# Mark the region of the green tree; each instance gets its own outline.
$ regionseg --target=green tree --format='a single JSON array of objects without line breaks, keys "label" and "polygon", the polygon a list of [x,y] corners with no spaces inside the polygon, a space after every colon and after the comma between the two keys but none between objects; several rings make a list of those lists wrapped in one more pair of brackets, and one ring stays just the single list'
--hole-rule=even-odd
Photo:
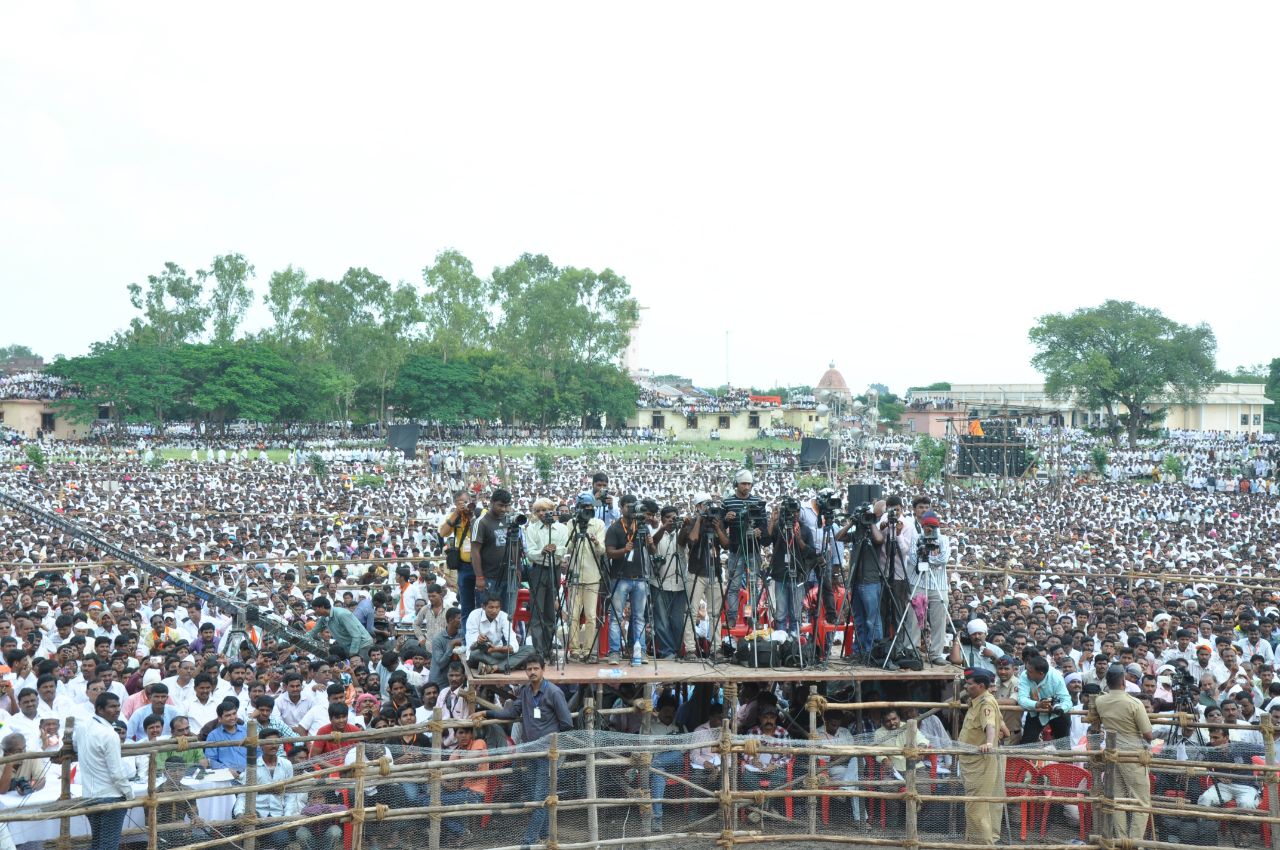
[{"label": "green tree", "polygon": [[243,341],[231,345],[189,345],[182,348],[179,356],[183,377],[189,392],[187,401],[197,418],[223,429],[228,422],[240,419],[261,422],[279,421],[283,406],[288,403],[292,384],[292,366],[268,345],[251,341]]},{"label": "green tree", "polygon": [[1099,476],[1105,476],[1109,461],[1108,454],[1105,448],[1101,445],[1095,445],[1091,451],[1090,456],[1091,462]]},{"label": "green tree", "polygon": [[490,367],[492,358],[480,353],[470,353],[446,362],[440,354],[419,352],[410,355],[399,372],[389,398],[399,411],[412,418],[445,424],[456,424],[466,420],[492,418],[494,408],[485,392],[482,370]]},{"label": "green tree", "polygon": [[1181,481],[1184,475],[1184,465],[1182,459],[1177,455],[1170,452],[1165,454],[1162,463],[1162,467],[1166,475],[1176,481]]},{"label": "green tree", "polygon": [[1171,321],[1158,310],[1111,299],[1099,307],[1078,309],[1069,315],[1051,314],[1042,316],[1028,334],[1037,351],[1031,363],[1046,376],[1046,393],[1057,399],[1075,398],[1084,408],[1105,410],[1110,422],[1123,422],[1131,447],[1135,445],[1149,405],[1165,406],[1171,401],[1184,404],[1195,403],[1213,383],[1216,339],[1206,324],[1191,327]]},{"label": "green tree", "polygon": [[486,286],[476,274],[470,260],[456,250],[447,250],[438,254],[433,264],[423,269],[426,292],[422,300],[424,318],[428,331],[428,337],[446,364],[466,350],[486,347],[491,333],[490,305]]},{"label": "green tree", "polygon": [[4,362],[14,358],[33,358],[37,356],[32,349],[25,345],[19,344],[12,344],[4,346],[0,346],[0,362]]},{"label": "green tree", "polygon": [[140,284],[132,283],[127,286],[131,305],[143,314],[131,320],[129,337],[133,342],[172,346],[192,341],[203,333],[209,309],[202,303],[203,279],[193,279],[183,268],[172,262],[166,262],[161,274],[148,276],[145,290]]},{"label": "green tree", "polygon": [[918,472],[922,484],[928,485],[939,480],[945,467],[948,451],[948,444],[944,441],[938,440],[928,435],[920,435],[916,440],[914,448],[919,459]]},{"label": "green tree", "polygon": [[296,269],[291,265],[284,269],[273,273],[268,282],[268,290],[264,297],[264,301],[273,318],[273,327],[266,333],[269,337],[287,345],[301,344],[303,335],[302,320],[304,316],[302,305],[308,283],[305,269]]},{"label": "green tree", "polygon": [[212,326],[212,341],[216,344],[225,344],[231,342],[248,308],[252,302],[253,294],[247,282],[255,273],[254,266],[246,261],[242,254],[237,253],[215,257],[209,269],[197,271],[197,276],[202,285],[211,277],[214,281],[206,307]]},{"label": "green tree", "polygon": [[1280,431],[1280,358],[1275,358],[1270,362],[1268,379],[1264,391],[1265,396],[1274,403],[1266,407],[1264,416],[1267,432]]}]

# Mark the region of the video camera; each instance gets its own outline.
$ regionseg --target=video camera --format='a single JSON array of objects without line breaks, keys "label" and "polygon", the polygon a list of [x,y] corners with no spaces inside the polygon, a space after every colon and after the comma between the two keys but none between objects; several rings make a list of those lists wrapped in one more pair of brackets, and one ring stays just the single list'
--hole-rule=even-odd
[{"label": "video camera", "polygon": [[1175,668],[1170,687],[1175,711],[1190,713],[1194,711],[1198,700],[1199,692],[1198,684],[1192,674],[1184,669]]},{"label": "video camera", "polygon": [[835,492],[828,489],[823,489],[817,493],[816,504],[818,514],[830,523],[834,516],[841,508],[843,503],[839,495]]},{"label": "video camera", "polygon": [[780,502],[778,507],[779,511],[779,519],[785,525],[790,525],[798,517],[800,510],[800,504],[795,498],[789,497],[784,497]]},{"label": "video camera", "polygon": [[877,518],[875,514],[873,503],[868,502],[858,506],[850,515],[856,522],[859,526],[869,527],[875,524]]},{"label": "video camera", "polygon": [[527,524],[528,520],[527,516],[523,514],[519,514],[508,521],[508,531],[515,531]]}]

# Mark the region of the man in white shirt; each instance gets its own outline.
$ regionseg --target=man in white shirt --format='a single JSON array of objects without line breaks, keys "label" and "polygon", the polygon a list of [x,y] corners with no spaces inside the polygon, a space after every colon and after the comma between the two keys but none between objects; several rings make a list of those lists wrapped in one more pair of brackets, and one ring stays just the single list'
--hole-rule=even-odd
[{"label": "man in white shirt", "polygon": [[[73,741],[78,761],[77,775],[81,788],[83,801],[87,803],[100,803],[120,801],[132,798],[134,794],[121,759],[120,738],[113,725],[119,719],[120,701],[113,693],[102,693],[95,700],[95,714],[90,722],[76,725],[73,735]],[[120,847],[122,830],[127,809],[116,809],[87,816],[92,836],[92,848],[116,848]]]},{"label": "man in white shirt", "polygon": [[481,608],[474,609],[467,618],[465,644],[468,649],[468,665],[480,670],[482,674],[498,667],[513,669],[523,661],[518,652],[508,616],[501,608],[501,598],[491,591],[486,597]]},{"label": "man in white shirt", "polygon": [[192,729],[197,732],[212,720],[216,720],[218,716],[217,709],[219,702],[213,695],[214,685],[213,678],[208,674],[202,673],[195,678],[194,691],[194,696],[188,701],[183,710],[190,719]]},{"label": "man in white shirt", "polygon": [[315,702],[311,692],[304,690],[301,676],[296,673],[289,673],[284,680],[284,693],[276,698],[275,710],[278,714],[282,723],[300,734],[304,734],[306,727],[304,720],[310,711],[314,708]]},{"label": "man in white shirt", "polygon": [[180,713],[185,713],[186,705],[195,695],[194,679],[195,675],[195,660],[188,656],[179,662],[178,671],[176,675],[162,679],[162,683],[166,685],[173,703]]}]

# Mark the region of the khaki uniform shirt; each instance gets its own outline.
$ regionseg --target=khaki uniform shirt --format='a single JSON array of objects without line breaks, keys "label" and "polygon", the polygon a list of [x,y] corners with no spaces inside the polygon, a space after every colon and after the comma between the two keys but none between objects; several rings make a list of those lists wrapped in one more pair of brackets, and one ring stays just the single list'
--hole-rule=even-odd
[{"label": "khaki uniform shirt", "polygon": [[995,696],[989,691],[971,703],[965,716],[958,738],[959,742],[972,746],[979,746],[987,742],[985,728],[988,724],[999,728],[1001,720],[1001,712]]},{"label": "khaki uniform shirt", "polygon": [[1106,731],[1116,734],[1118,747],[1122,749],[1144,749],[1146,745],[1143,734],[1152,732],[1152,728],[1147,712],[1140,701],[1126,693],[1120,692],[1110,692],[1094,697],[1093,704]]}]

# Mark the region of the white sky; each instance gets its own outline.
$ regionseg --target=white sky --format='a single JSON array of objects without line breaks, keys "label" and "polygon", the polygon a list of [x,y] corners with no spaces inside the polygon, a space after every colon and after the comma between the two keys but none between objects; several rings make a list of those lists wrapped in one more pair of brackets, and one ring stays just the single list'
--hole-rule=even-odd
[{"label": "white sky", "polygon": [[[416,4],[7,4],[0,13],[0,276],[5,318],[0,343],[24,342],[46,356],[79,354],[129,321],[126,287],[174,260],[193,272],[219,253],[242,251],[257,267],[259,293],[271,271],[292,263],[322,277],[364,264],[391,280],[415,280],[440,249],[457,247],[484,272],[527,251],[546,253],[557,263],[613,269],[626,276],[646,310],[635,364],[717,385],[728,375],[736,384],[814,383],[833,359],[852,385],[1037,380],[1025,334],[1037,315],[1123,298],[1159,307],[1178,321],[1211,323],[1225,368],[1280,356],[1272,331],[1280,311],[1280,108],[1280,3],[699,3]],[[256,306],[250,328],[269,318]]]}]

